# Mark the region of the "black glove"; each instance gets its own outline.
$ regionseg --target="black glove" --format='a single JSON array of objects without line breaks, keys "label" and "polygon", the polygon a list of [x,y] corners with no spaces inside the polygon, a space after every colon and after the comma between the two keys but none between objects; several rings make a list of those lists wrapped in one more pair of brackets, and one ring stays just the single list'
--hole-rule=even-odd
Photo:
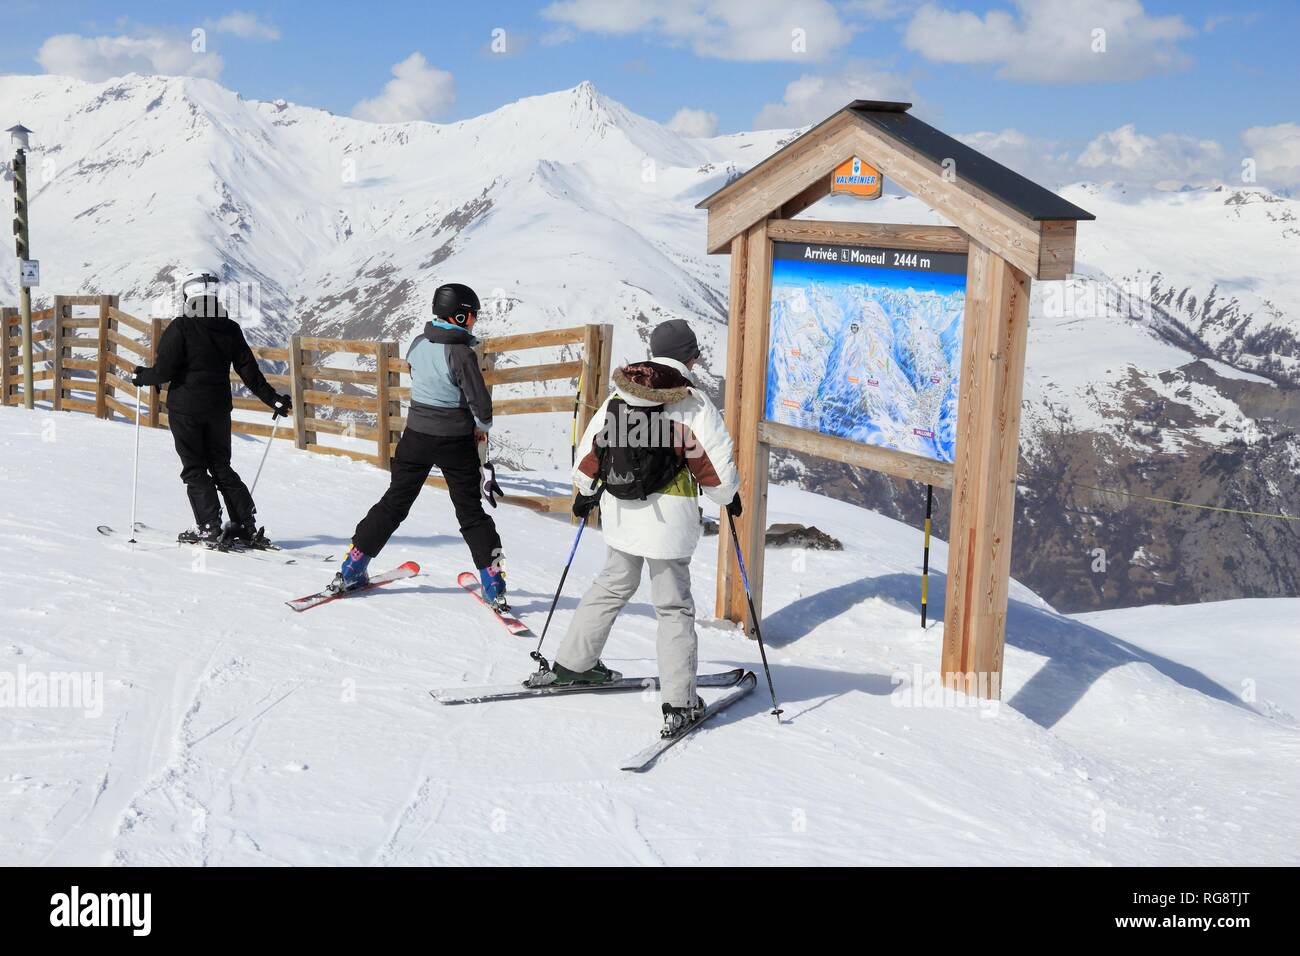
[{"label": "black glove", "polygon": [[572,505],[572,512],[577,518],[586,519],[597,506],[600,498],[600,492],[598,491],[591,495],[577,495]]},{"label": "black glove", "polygon": [[495,476],[495,470],[492,462],[484,462],[481,466],[481,478],[480,489],[482,495],[494,509],[497,505],[495,496],[505,497],[504,493],[497,482]]},{"label": "black glove", "polygon": [[737,493],[726,507],[726,510],[732,518],[737,518],[741,516],[743,512],[743,507],[739,493]]},{"label": "black glove", "polygon": [[281,394],[276,396],[271,405],[273,412],[273,418],[282,416],[287,417],[292,411],[293,406],[291,396],[287,394]]},{"label": "black glove", "polygon": [[134,371],[125,375],[125,379],[133,386],[139,387],[143,384],[139,377],[144,368],[143,366],[136,366]]}]

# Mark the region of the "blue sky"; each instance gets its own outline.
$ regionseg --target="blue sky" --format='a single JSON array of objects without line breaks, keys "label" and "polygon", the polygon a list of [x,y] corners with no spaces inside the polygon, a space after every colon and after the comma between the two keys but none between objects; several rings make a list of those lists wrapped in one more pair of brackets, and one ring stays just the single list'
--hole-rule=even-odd
[{"label": "blue sky", "polygon": [[[523,96],[570,87],[585,79],[635,111],[666,123],[685,107],[700,112],[678,118],[682,130],[725,132],[814,121],[855,96],[914,100],[918,115],[954,133],[1015,131],[1000,147],[1008,154],[1021,148],[1046,156],[1065,149],[1074,158],[1096,137],[1132,124],[1132,136],[1101,144],[1121,162],[1124,150],[1160,147],[1162,163],[1185,163],[1193,173],[1216,162],[1231,170],[1241,153],[1270,148],[1283,166],[1295,145],[1289,125],[1300,122],[1300,71],[1293,45],[1300,34],[1300,3],[1166,2],[1159,0],[947,0],[925,5],[891,0],[563,0],[551,3],[373,3],[41,2],[9,0],[0,53],[6,73],[62,72],[97,80],[113,69],[206,74],[253,99],[286,99],[364,118],[458,119],[482,113]],[[207,58],[189,53],[190,30],[206,27]],[[395,65],[405,61],[405,82],[384,97]],[[1240,135],[1251,127],[1275,130],[1243,147]],[[1207,158],[1203,140],[1218,144],[1222,153]],[[792,50],[794,30],[803,30],[803,48]],[[1105,50],[1095,50],[1097,28],[1104,29]]]}]

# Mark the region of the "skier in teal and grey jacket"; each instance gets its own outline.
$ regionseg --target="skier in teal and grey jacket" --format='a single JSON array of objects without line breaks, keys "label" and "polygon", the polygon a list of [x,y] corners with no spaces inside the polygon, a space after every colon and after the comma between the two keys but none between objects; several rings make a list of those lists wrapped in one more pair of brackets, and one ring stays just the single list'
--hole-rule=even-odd
[{"label": "skier in teal and grey jacket", "polygon": [[499,611],[507,610],[500,538],[492,519],[482,508],[482,497],[495,507],[495,497],[502,494],[490,464],[485,461],[487,432],[492,428],[492,401],[472,347],[478,342],[471,333],[481,304],[470,287],[453,282],[437,288],[432,302],[433,318],[408,349],[407,358],[411,366],[412,396],[406,426],[392,460],[390,487],[357,526],[343,564],[330,589],[338,591],[352,590],[369,582],[367,567],[405,519],[432,469],[437,466],[446,480],[461,532],[480,575],[485,600]]}]

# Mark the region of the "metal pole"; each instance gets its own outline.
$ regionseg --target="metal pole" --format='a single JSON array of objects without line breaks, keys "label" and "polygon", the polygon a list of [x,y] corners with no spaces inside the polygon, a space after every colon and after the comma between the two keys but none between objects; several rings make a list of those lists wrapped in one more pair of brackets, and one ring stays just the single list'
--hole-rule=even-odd
[{"label": "metal pole", "polygon": [[751,593],[734,518],[724,506],[723,510],[727,515],[737,561],[747,601],[751,621],[759,647],[762,664],[768,685],[773,708],[771,712],[777,719],[779,724],[783,711],[778,705],[767,659],[760,624]]},{"label": "metal pole", "polygon": [[31,291],[22,278],[22,261],[30,258],[27,189],[26,150],[18,148],[13,162],[16,234],[16,249],[20,273],[20,301],[22,344],[24,407],[30,411],[34,406]]},{"label": "metal pole", "polygon": [[135,433],[134,446],[133,469],[130,535],[129,543],[135,544],[137,495],[139,452],[141,413],[141,386],[137,385]]},{"label": "metal pole", "polygon": [[271,446],[275,439],[278,428],[278,422],[279,412],[273,412],[273,429],[265,448],[256,473],[250,489],[250,496],[255,490]]},{"label": "metal pole", "polygon": [[921,600],[921,629],[925,629],[927,621],[928,605],[928,575],[932,514],[933,492],[933,485],[927,485],[927,493],[924,529],[923,564]]},{"label": "metal pole", "polygon": [[587,524],[587,517],[583,517],[580,521],[575,539],[562,573],[537,646],[530,654],[531,659],[537,661],[541,670],[549,670],[549,665],[540,653],[568,573],[573,561],[584,530]]}]

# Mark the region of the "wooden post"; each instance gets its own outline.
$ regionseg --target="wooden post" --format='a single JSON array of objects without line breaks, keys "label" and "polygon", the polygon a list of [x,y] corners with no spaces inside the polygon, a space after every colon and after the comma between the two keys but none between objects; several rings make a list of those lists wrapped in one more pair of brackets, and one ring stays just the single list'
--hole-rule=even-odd
[{"label": "wooden post", "polygon": [[377,459],[380,467],[386,470],[391,470],[391,455],[390,420],[391,412],[389,387],[393,384],[388,367],[389,360],[396,355],[396,343],[382,341],[377,344],[376,359],[376,437],[378,454]]},{"label": "wooden post", "polygon": [[[149,366],[156,366],[160,340],[163,330],[163,320],[159,318],[152,318],[151,323],[151,329],[149,351]],[[161,389],[157,387],[150,387],[149,392],[149,419],[150,427],[156,428],[161,427],[160,417],[161,413]]]},{"label": "wooden post", "polygon": [[52,378],[52,408],[56,411],[62,410],[63,402],[63,323],[66,316],[70,317],[70,308],[65,296],[57,295],[54,298],[52,337],[50,341]]},{"label": "wooden post", "polygon": [[973,239],[970,245],[956,448],[941,672],[947,685],[981,697],[999,698],[1005,633],[1019,446],[1018,440],[1028,323],[1030,277]]},{"label": "wooden post", "polygon": [[14,374],[11,368],[11,338],[10,334],[11,324],[18,315],[18,309],[13,307],[0,308],[0,355],[2,359],[0,366],[0,407],[6,406],[11,403],[11,393],[14,386]]},{"label": "wooden post", "polygon": [[[587,359],[583,372],[584,383],[577,438],[578,442],[608,396],[611,370],[614,328],[612,324],[601,324],[588,327],[596,329],[593,345],[596,352]],[[588,524],[593,527],[601,527],[600,507],[596,507],[589,515]]]},{"label": "wooden post", "polygon": [[309,443],[316,444],[317,438],[315,431],[307,431],[305,423],[306,413],[303,401],[304,386],[301,336],[295,335],[290,338],[289,351],[289,373],[294,425],[294,437],[296,448],[305,449]]},{"label": "wooden post", "polygon": [[[724,420],[734,444],[740,435],[740,414],[742,390],[745,320],[745,301],[747,266],[747,243],[743,233],[731,241],[727,353],[727,370],[724,385]],[[733,585],[740,578],[732,547],[732,543],[723,518],[719,530],[715,616],[720,619],[739,620],[738,615],[745,613],[743,605],[735,606],[732,601]]]},{"label": "wooden post", "polygon": [[612,324],[606,323],[598,326],[599,332],[600,361],[596,367],[597,371],[595,378],[587,387],[587,392],[592,397],[593,415],[608,396],[610,383],[614,329]]},{"label": "wooden post", "polygon": [[[740,495],[745,508],[738,530],[754,607],[758,615],[762,615],[767,500],[769,472],[769,446],[760,439],[758,432],[765,410],[767,372],[772,250],[764,220],[747,231],[746,320],[746,337],[739,443],[741,486]],[[737,619],[743,619],[747,606],[743,581],[737,576],[732,580],[733,606],[738,612]],[[754,636],[752,620],[749,624],[749,635]]]},{"label": "wooden post", "polygon": [[[109,387],[107,383],[108,365],[108,356],[114,344],[109,340],[110,321],[109,308],[117,306],[117,296],[100,295],[98,305],[98,336],[96,360],[95,413],[97,418],[105,419],[111,417],[106,401],[107,394]],[[114,388],[114,397],[118,397]]]},{"label": "wooden post", "polygon": [[[769,446],[759,438],[759,427],[764,415],[770,299],[771,245],[767,235],[767,221],[763,219],[745,232],[744,317],[739,382],[734,388],[737,407],[732,418],[744,514],[736,523],[755,610],[761,615],[769,464]],[[718,615],[739,622],[745,619],[747,608],[744,584],[738,569],[729,569],[736,559],[728,550],[727,594],[725,612]],[[724,526],[720,530],[720,549],[731,544],[729,531]],[[751,621],[748,632],[754,636]],[[729,381],[728,392],[734,391]]]},{"label": "wooden post", "polygon": [[[571,427],[574,442],[580,442],[596,410],[599,406],[595,399],[597,381],[600,376],[601,350],[601,326],[589,323],[585,326],[581,346],[581,369],[578,380],[578,397],[575,418]],[[588,520],[591,525],[598,524],[598,518],[594,510]],[[571,501],[576,499],[578,492],[576,485],[571,488]],[[574,517],[570,523],[577,523],[578,519]]]},{"label": "wooden post", "polygon": [[582,351],[582,367],[580,375],[582,380],[584,393],[580,399],[577,418],[576,431],[579,440],[590,423],[597,406],[593,399],[596,391],[595,385],[600,373],[601,351],[600,325],[588,324],[585,328],[581,345]]},{"label": "wooden post", "polygon": [[[402,406],[400,398],[393,396],[393,390],[401,387],[401,372],[392,370],[390,366],[387,372],[387,378],[390,400],[390,409],[389,434],[384,438],[388,445],[389,462],[391,467],[391,461],[396,445],[400,440],[400,431],[395,442],[392,437],[393,427],[393,419],[401,420],[402,416]],[[400,358],[399,346],[397,342],[388,342],[389,358],[396,359]]]}]

